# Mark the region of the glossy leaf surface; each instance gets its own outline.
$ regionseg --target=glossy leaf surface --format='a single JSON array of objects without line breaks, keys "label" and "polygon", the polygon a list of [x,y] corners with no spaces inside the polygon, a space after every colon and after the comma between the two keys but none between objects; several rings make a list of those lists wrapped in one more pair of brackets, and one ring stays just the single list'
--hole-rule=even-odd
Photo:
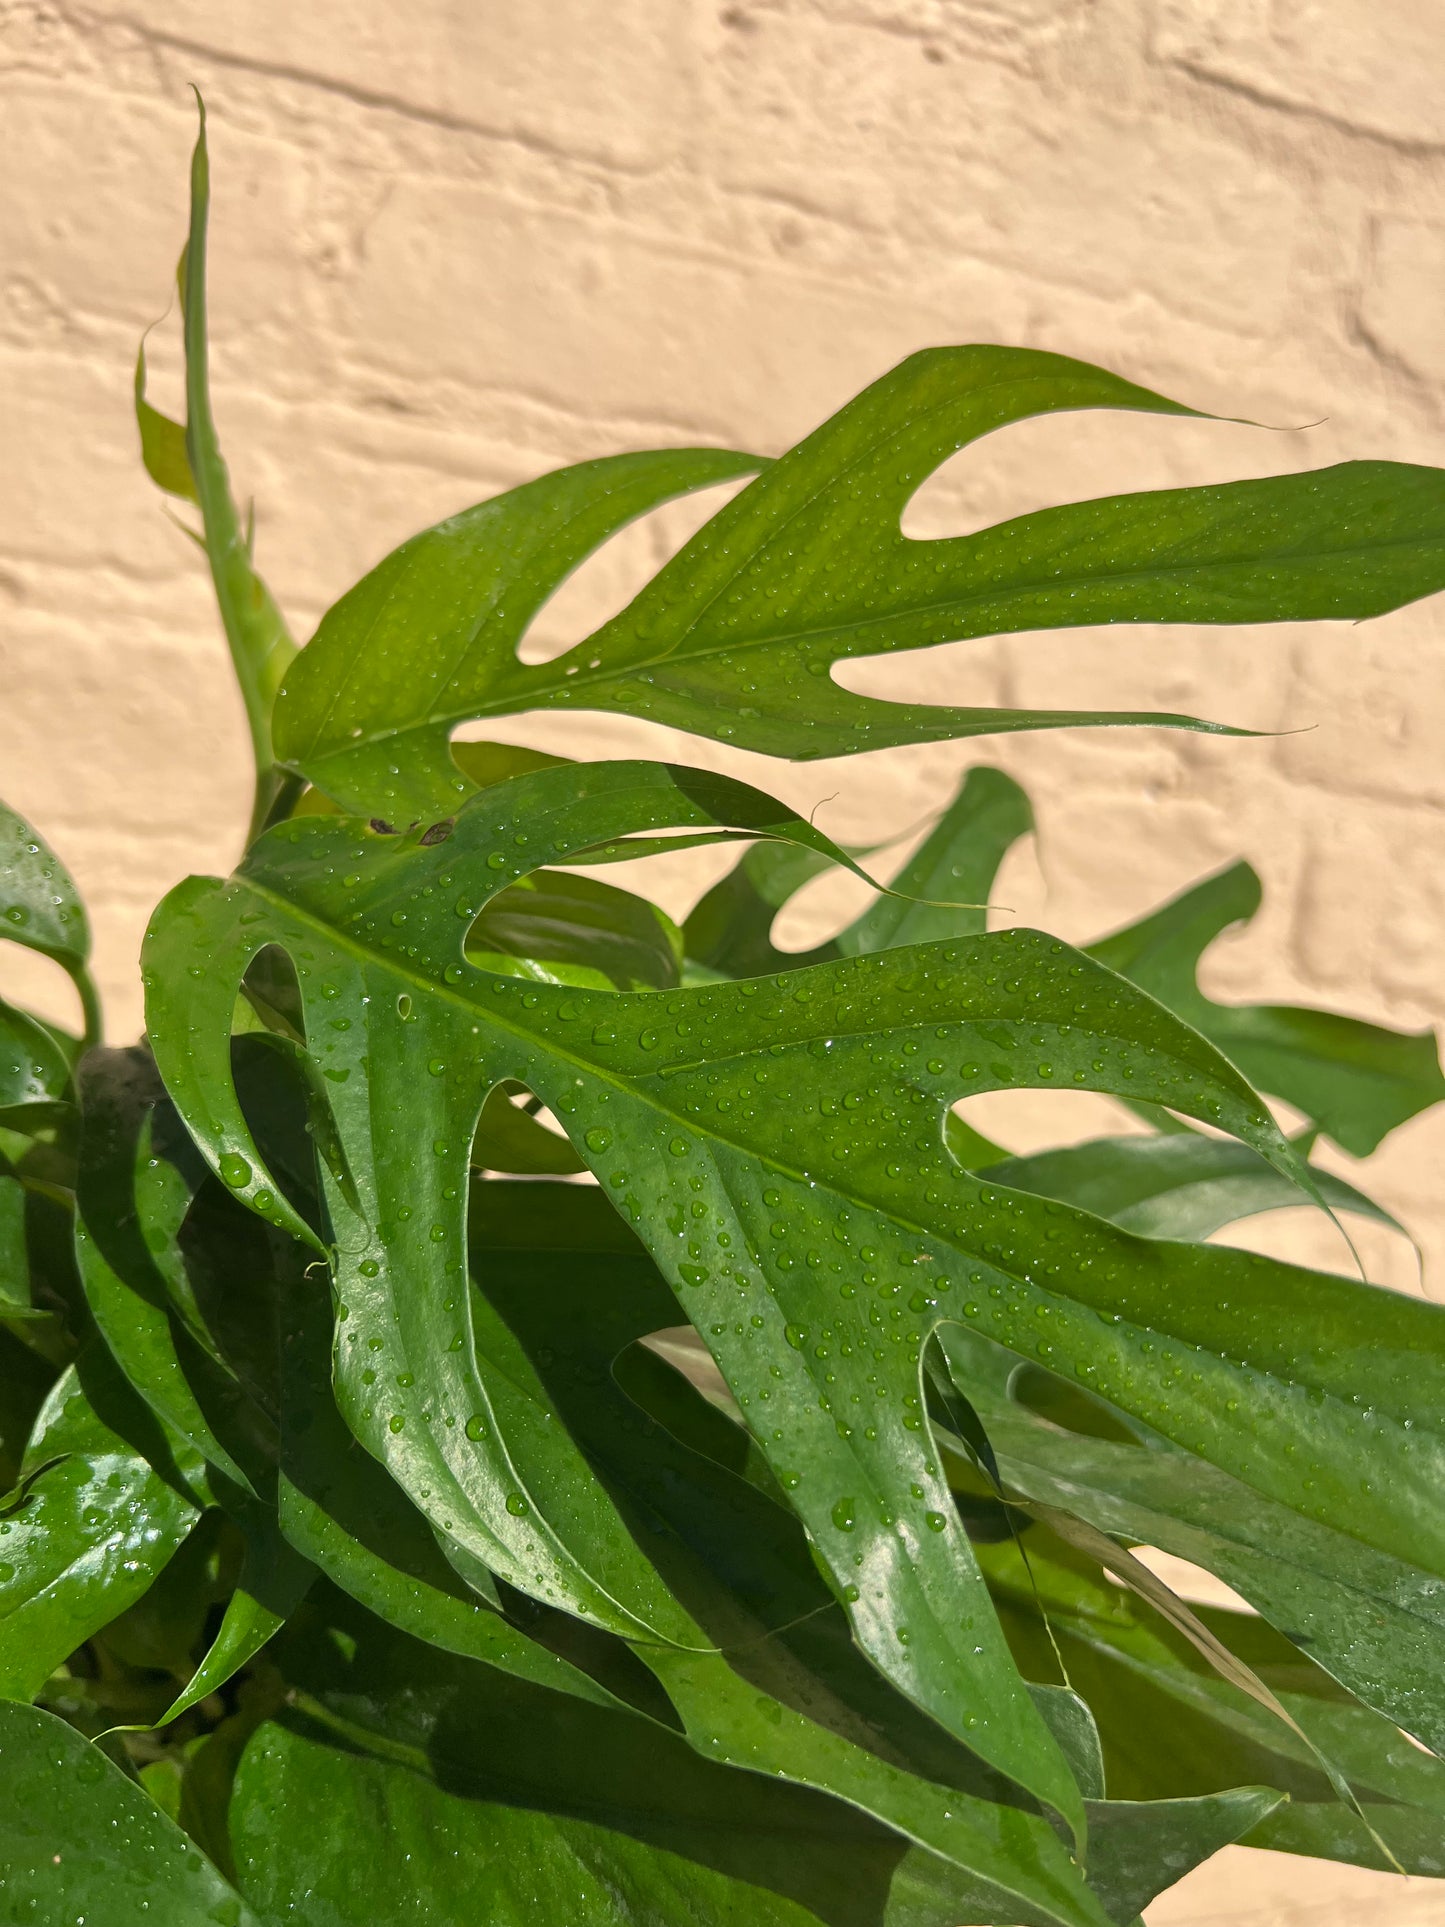
[{"label": "glossy leaf surface", "polygon": [[732,480],[758,467],[754,458],[721,450],[677,449],[618,456],[559,471],[456,516],[402,545],[333,606],[287,678],[274,712],[278,755],[347,808],[384,815],[399,827],[448,815],[475,786],[447,750],[452,729],[461,721],[509,707],[492,699],[499,685],[565,685],[566,666],[525,669],[515,650],[536,612],[563,580],[600,544],[633,519],[684,493]]},{"label": "glossy leaf surface", "polygon": [[[730,501],[620,615],[552,664],[525,666],[514,653],[526,622],[548,589],[627,514],[605,512],[615,470],[595,463],[529,484],[411,540],[336,605],[283,689],[275,717],[281,756],[352,808],[439,815],[464,788],[444,747],[456,721],[542,707],[618,710],[771,754],[814,758],[919,741],[1104,720],[1194,723],[1180,716],[939,707],[888,702],[848,692],[830,674],[838,660],[984,635],[1118,621],[1231,623],[1377,615],[1445,583],[1445,486],[1435,470],[1372,461],[1268,480],[1145,493],[1048,509],[969,536],[921,543],[902,536],[899,520],[909,499],[939,464],[981,435],[1034,415],[1096,406],[1181,415],[1191,412],[1090,365],[1031,350],[975,346],[922,351],[879,380]],[[757,465],[717,455],[696,486]],[[509,592],[517,605],[511,620],[492,614]],[[688,454],[620,459],[659,465]]]},{"label": "glossy leaf surface", "polygon": [[4,1501],[3,1576],[0,1580],[0,1698],[29,1700],[71,1651],[142,1595],[190,1531],[207,1499],[199,1459],[167,1437],[98,1347],[60,1377],[36,1420],[15,1491]]},{"label": "glossy leaf surface", "polygon": [[[740,1398],[779,1400],[758,1432],[842,1590],[857,1586],[854,1626],[879,1665],[1007,1770],[1032,1746],[1026,1713],[1002,1740],[1008,1668],[961,1668],[947,1683],[922,1653],[989,1645],[991,1621],[970,1607],[967,1549],[947,1528],[946,1494],[919,1428],[915,1346],[949,1312],[938,1293],[979,1264],[980,1303],[960,1289],[958,1313],[992,1330],[1035,1330],[1041,1306],[1067,1353],[1190,1442],[1305,1507],[1342,1502],[1368,1512],[1375,1535],[1413,1532],[1423,1504],[1407,1470],[1385,1506],[1300,1473],[1297,1439],[1322,1424],[1301,1372],[1329,1397],[1331,1368],[1320,1351],[1279,1357],[1255,1432],[1242,1440],[1224,1412],[1261,1324],[1280,1354],[1282,1331],[1259,1300],[1296,1290],[1292,1274],[1228,1252],[1170,1252],[1169,1338],[1149,1278],[1161,1250],[1074,1218],[1076,1283],[1054,1292],[1030,1279],[1066,1226],[1059,1209],[968,1183],[936,1138],[946,1105],[967,1089],[1061,1077],[1198,1110],[1290,1169],[1292,1157],[1241,1081],[1190,1032],[1064,947],[1012,931],[962,947],[883,952],[772,985],[704,988],[632,1005],[465,974],[461,926],[532,860],[514,836],[553,853],[613,834],[697,821],[701,798],[759,828],[770,806],[690,773],[607,765],[546,773],[491,791],[459,815],[448,842],[358,836],[358,826],[321,819],[262,844],[234,885],[187,885],[165,905],[147,952],[152,972],[186,989],[177,1009],[153,1000],[150,1029],[168,1084],[215,1167],[275,1216],[284,1211],[222,1083],[230,988],[260,944],[280,940],[298,956],[316,1057],[333,1074],[369,1051],[369,1092],[332,1106],[364,1214],[342,1243],[340,1385],[349,1422],[438,1524],[511,1579],[616,1625],[617,1581],[580,1585],[600,1515],[582,1525],[586,1475],[566,1483],[561,1515],[545,1489],[558,1447],[519,1408],[510,1434],[494,1409],[510,1378],[469,1370],[463,1308],[425,1295],[461,1226],[460,1199],[447,1198],[450,1147],[468,1142],[484,1094],[500,1077],[519,1077],[561,1116],[579,1149],[639,1223]],[[808,1069],[819,1108],[805,1118],[763,1100],[791,1051]],[[1395,1435],[1335,1404],[1329,1416],[1371,1458],[1405,1465]],[[1428,1308],[1391,1300],[1393,1322],[1421,1326],[1415,1348],[1428,1353],[1437,1326]],[[1172,1401],[1176,1348],[1187,1348],[1203,1389]],[[634,1624],[655,1626],[647,1576],[633,1568]],[[808,1252],[827,1275],[833,1246],[839,1277],[820,1300]],[[834,1345],[860,1360],[838,1395]],[[857,1268],[866,1293],[855,1307],[836,1293]],[[1399,1401],[1387,1347],[1378,1365],[1392,1406]],[[418,1141],[442,1147],[421,1169],[409,1154]],[[733,1338],[739,1292],[757,1305]],[[904,1482],[924,1495],[895,1512]],[[1349,1293],[1344,1281],[1318,1281],[1317,1293]],[[387,1057],[407,1082],[386,1088]]]},{"label": "glossy leaf surface", "polygon": [[[540,1222],[531,1187],[492,1184],[478,1192],[471,1230],[472,1262],[485,1319],[503,1322],[557,1414],[585,1449],[666,1578],[718,1650],[683,1652],[640,1643],[635,1650],[663,1683],[692,1744],[703,1757],[838,1796],[939,1854],[997,1891],[996,1911],[1072,1921],[1092,1919],[1096,1909],[1046,1821],[1017,1804],[1008,1787],[880,1682],[851,1645],[845,1622],[788,1511],[711,1457],[712,1440],[696,1436],[710,1416],[692,1392],[693,1412],[675,1433],[686,1389],[653,1354],[628,1349],[670,1314],[663,1280],[596,1191],[556,1187]],[[661,1391],[669,1423],[642,1421]]]},{"label": "glossy leaf surface", "polygon": [[215,1430],[218,1422],[237,1445],[244,1434],[235,1423],[241,1396],[231,1374],[212,1356],[211,1342],[197,1314],[190,1330],[176,1307],[188,1294],[179,1239],[183,1221],[208,1171],[177,1126],[148,1054],[137,1050],[96,1053],[87,1058],[82,1075],[86,1127],[78,1193],[77,1261],[90,1309],[113,1357],[161,1422],[208,1462],[245,1489],[251,1478]]},{"label": "glossy leaf surface", "polygon": [[89,1920],[122,1927],[265,1927],[259,1918],[145,1792],[62,1720],[35,1708],[0,1703],[0,1809],[6,1816],[0,1831],[0,1915],[8,1921]]},{"label": "glossy leaf surface", "polygon": [[1192,1456],[1123,1443],[1100,1424],[1101,1408],[1067,1407],[1069,1387],[1017,1368],[1007,1355],[947,1331],[943,1339],[956,1377],[982,1419],[1008,1489],[1068,1511],[1117,1536],[1159,1547],[1215,1573],[1344,1685],[1432,1747],[1445,1747],[1445,1607],[1439,1578],[1412,1559],[1388,1557],[1332,1523],[1305,1519]]},{"label": "glossy leaf surface", "polygon": [[[1014,1548],[998,1547],[986,1560],[1025,1664],[1051,1669],[1062,1662],[1103,1712],[1102,1733],[1110,1781],[1123,1792],[1169,1790],[1183,1798],[1213,1797],[1201,1791],[1259,1775],[1290,1796],[1290,1804],[1256,1815],[1248,1843],[1309,1852],[1311,1839],[1331,1838],[1336,1857],[1364,1865],[1389,1866],[1387,1842],[1399,1841],[1409,1872],[1445,1872],[1445,1767],[1403,1738],[1388,1720],[1351,1702],[1270,1628],[1234,1612],[1207,1610],[1208,1627],[1278,1688],[1293,1731],[1212,1672],[1190,1645],[1131,1594],[1109,1585],[1061,1547],[1028,1534],[1029,1566],[1025,1570]],[[1355,1802],[1333,1799],[1311,1744],[1327,1750],[1353,1784]],[[1039,1601],[1047,1611],[1052,1640],[1042,1635]],[[1305,1817],[1302,1825],[1291,1825],[1297,1802]]]},{"label": "glossy leaf surface", "polygon": [[[344,1874],[347,1827],[332,1833],[318,1799],[314,1809],[302,1782],[331,1790],[333,1809],[350,1820],[360,1802],[392,1812],[431,1875],[430,1896],[437,1909],[464,1909],[478,1889],[506,1921],[516,1900],[507,1865],[543,1893],[584,1897],[612,1920],[593,1880],[608,1876],[621,1921],[711,1927],[711,1923],[822,1921],[838,1927],[946,1927],[998,1918],[999,1896],[940,1860],[819,1794],[699,1760],[682,1739],[629,1715],[607,1712],[373,1636],[354,1624],[355,1651],[348,1660],[335,1649],[294,1657],[316,1725],[262,1728],[243,1762],[232,1819],[244,1886],[257,1901],[277,1909],[310,1873],[337,1923],[356,1921],[359,1896]],[[314,1819],[315,1852],[267,1851],[266,1809],[293,1796]],[[1052,1918],[1015,1902],[1010,1918],[1043,1923]],[[465,1881],[451,1872],[460,1854],[471,1874]],[[349,1752],[322,1744],[330,1732]]]}]

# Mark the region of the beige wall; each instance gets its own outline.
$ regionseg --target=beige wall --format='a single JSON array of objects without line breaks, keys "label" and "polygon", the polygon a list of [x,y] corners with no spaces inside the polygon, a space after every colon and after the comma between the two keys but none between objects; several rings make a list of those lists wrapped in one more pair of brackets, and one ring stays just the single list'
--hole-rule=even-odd
[{"label": "beige wall", "polygon": [[[127,391],[137,334],[164,304],[182,228],[193,80],[211,104],[215,175],[213,318],[218,411],[239,488],[257,498],[260,560],[301,635],[355,574],[415,527],[545,467],[624,446],[703,439],[777,451],[910,349],[943,340],[998,339],[1081,353],[1198,406],[1278,429],[1078,417],[1021,427],[956,461],[911,512],[910,528],[943,533],[1079,494],[1317,465],[1351,454],[1445,461],[1445,13],[1429,0],[365,0],[0,0],[0,367],[6,434],[0,481],[0,634],[6,707],[0,792],[37,821],[73,866],[91,903],[114,1034],[137,1028],[136,950],[149,907],[179,875],[230,866],[245,813],[245,740],[215,623],[189,547],[167,522],[138,464]],[[854,673],[891,692],[960,700],[1187,709],[1278,733],[1251,740],[1076,732],[782,769],[736,756],[730,764],[811,807],[843,838],[905,828],[971,759],[1002,762],[1033,791],[1043,836],[1004,878],[1014,911],[1080,939],[1125,918],[1240,853],[1266,877],[1267,910],[1212,968],[1221,994],[1296,996],[1415,1026],[1442,1017],[1445,922],[1442,603],[1353,629],[1075,634],[969,645]],[[1311,1922],[1445,1920],[1441,1889],[1329,1873],[1309,1888],[1296,1862],[1226,1855],[1156,1910],[1158,1921]],[[1397,1134],[1370,1180],[1445,1262],[1438,1172],[1445,1122],[1427,1119]],[[658,554],[668,525],[643,529],[565,593],[543,633],[572,636]],[[607,754],[641,747],[715,763],[722,751],[632,725],[516,725],[512,736]],[[1408,1253],[1371,1243],[1377,1275],[1408,1283]],[[175,393],[170,339],[156,348],[158,389]]]}]

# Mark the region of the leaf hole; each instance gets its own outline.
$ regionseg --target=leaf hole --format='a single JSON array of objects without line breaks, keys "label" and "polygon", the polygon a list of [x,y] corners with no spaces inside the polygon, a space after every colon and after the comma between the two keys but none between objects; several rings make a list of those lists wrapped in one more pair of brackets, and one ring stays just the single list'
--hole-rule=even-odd
[{"label": "leaf hole", "polygon": [[[517,646],[518,660],[532,666],[555,662],[627,606],[661,566],[751,478],[694,493],[649,512],[621,530],[584,561],[539,608]],[[581,657],[574,666],[580,671],[587,663]]]},{"label": "leaf hole", "polygon": [[1268,433],[1250,424],[1088,408],[1029,418],[991,433],[952,456],[921,484],[902,511],[901,528],[906,539],[920,541],[974,534],[1017,517],[1076,502],[1142,491],[1194,486],[1309,468],[1327,460],[1327,451],[1315,446],[1307,428]]}]

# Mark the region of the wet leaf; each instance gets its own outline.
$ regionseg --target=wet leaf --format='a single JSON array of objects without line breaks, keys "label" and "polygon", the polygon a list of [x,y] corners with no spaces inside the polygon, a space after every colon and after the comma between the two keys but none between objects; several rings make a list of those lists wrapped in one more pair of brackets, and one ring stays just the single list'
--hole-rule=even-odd
[{"label": "wet leaf", "polygon": [[65,1722],[37,1708],[0,1703],[0,1804],[7,1818],[0,1835],[0,1910],[9,1920],[103,1920],[106,1927],[150,1927],[162,1920],[170,1927],[264,1927],[261,1921],[146,1792]]},{"label": "wet leaf", "polygon": [[545,477],[439,525],[394,552],[331,610],[282,691],[276,718],[280,755],[350,807],[411,817],[444,814],[466,790],[445,750],[456,723],[540,708],[620,711],[754,750],[800,758],[851,754],[896,744],[1089,722],[1201,723],[1162,713],[956,708],[885,701],[848,692],[831,675],[838,661],[973,637],[1116,621],[1231,623],[1373,616],[1445,584],[1445,485],[1435,469],[1363,461],[1293,476],[1129,495],[1044,510],[968,536],[932,541],[906,539],[899,521],[910,498],[941,463],[980,436],[1032,416],[1093,406],[1184,416],[1192,412],[1085,363],[1032,350],[982,345],[924,350],[875,383],[732,499],[617,617],[550,664],[525,666],[514,650],[542,598],[601,538],[668,494],[745,473],[756,460],[700,451],[618,458]]}]

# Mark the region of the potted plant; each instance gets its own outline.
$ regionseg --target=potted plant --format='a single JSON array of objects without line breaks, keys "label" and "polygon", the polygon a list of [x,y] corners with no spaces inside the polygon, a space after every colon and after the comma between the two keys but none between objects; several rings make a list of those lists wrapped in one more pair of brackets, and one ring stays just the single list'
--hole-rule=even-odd
[{"label": "potted plant", "polygon": [[[812,876],[872,862],[741,781],[670,763],[578,761],[453,737],[460,725],[531,711],[620,712],[777,757],[806,758],[1015,730],[1194,718],[945,708],[851,694],[831,674],[841,660],[967,637],[1085,624],[1366,618],[1445,587],[1445,475],[1387,461],[1073,504],[944,541],[906,540],[899,515],[932,470],[980,436],[1054,409],[1190,412],[1096,367],[1028,349],[949,347],[910,357],[778,460],[696,447],[624,454],[547,474],[414,536],[337,601],[299,654],[256,569],[212,424],[206,365],[207,155],[202,124],[182,271],[186,422],[135,397],[149,472],[194,509],[256,749],[255,813],[235,875],[185,880],[157,908],[145,946],[146,1038],[103,1045],[83,909],[62,864],[28,823],[5,818],[0,933],[61,961],[82,992],[78,1033],[0,1008],[0,1918],[168,1922],[582,1921],[605,1927],[954,1927],[963,1921],[1118,1927],[1229,1841],[1425,1874],[1445,1873],[1445,1510],[1440,1506],[1445,1313],[1341,1269],[1329,1276],[1209,1240],[1227,1224],[1277,1205],[1390,1220],[1310,1155],[1320,1135],[1360,1156],[1445,1093],[1433,1041],[1316,1010],[1215,1003],[1195,980],[1202,950],[1259,905],[1258,879],[1239,864],[1086,949],[985,918],[996,868],[1032,819],[1004,774],[976,767],[863,915],[806,955],[775,946],[777,911]],[[747,482],[617,617],[549,664],[523,664],[516,645],[556,585],[625,523],[671,498],[738,477]],[[955,1106],[988,1090],[1071,1088],[1117,1100],[1119,1133],[1029,1157],[986,1141]],[[740,854],[680,926],[630,886],[649,854],[725,843]],[[1189,1605],[1138,1550],[1181,1556],[1226,1581],[1239,1607]],[[1265,1097],[1305,1120],[1286,1135]]]}]

